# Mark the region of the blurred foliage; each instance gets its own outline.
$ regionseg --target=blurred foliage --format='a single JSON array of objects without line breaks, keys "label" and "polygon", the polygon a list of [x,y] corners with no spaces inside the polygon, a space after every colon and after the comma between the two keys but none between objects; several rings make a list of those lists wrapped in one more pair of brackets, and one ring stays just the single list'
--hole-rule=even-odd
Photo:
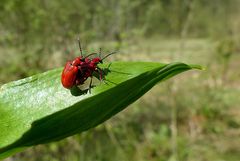
[{"label": "blurred foliage", "polygon": [[[164,161],[168,160],[201,161],[209,160],[214,161],[224,160],[229,161],[238,161],[240,157],[240,118],[239,98],[240,92],[240,86],[239,82],[240,76],[240,0],[120,0],[98,0],[94,1],[80,0],[60,1],[34,0],[1,0],[0,7],[0,56],[1,60],[0,67],[0,84],[32,75],[46,70],[64,65],[65,61],[79,54],[75,40],[80,33],[83,47],[86,52],[96,51],[101,46],[105,53],[110,50],[120,50],[119,54],[109,59],[133,61],[156,61],[161,62],[180,61],[206,65],[206,71],[199,73],[189,73],[186,80],[184,75],[172,82],[163,84],[155,88],[125,111],[100,126],[85,133],[54,143],[34,147],[7,160],[72,160],[93,161],[113,160]],[[175,108],[176,114],[176,138],[173,137],[173,112]],[[168,93],[171,97],[163,96],[162,93]]]},{"label": "blurred foliage", "polygon": [[[118,40],[135,35],[141,35],[150,36],[158,33],[164,36],[175,36],[179,34],[183,27],[189,12],[193,12],[194,19],[192,21],[189,30],[191,36],[209,36],[209,34],[217,33],[225,34],[230,31],[229,24],[233,20],[229,17],[240,8],[235,4],[239,4],[237,0],[213,0],[210,2],[206,0],[186,0],[182,1],[178,0],[124,0],[120,1],[116,0],[98,0],[94,1],[82,0],[75,0],[67,1],[61,0],[57,1],[37,0],[1,0],[0,7],[0,15],[1,21],[0,25],[1,33],[1,44],[6,45],[26,45],[24,48],[34,44],[36,45],[40,43],[43,48],[52,48],[52,44],[60,44],[71,38],[76,37],[77,33],[81,33],[81,38],[85,41],[89,41],[93,39],[113,39]],[[214,21],[213,24],[208,22]]]}]

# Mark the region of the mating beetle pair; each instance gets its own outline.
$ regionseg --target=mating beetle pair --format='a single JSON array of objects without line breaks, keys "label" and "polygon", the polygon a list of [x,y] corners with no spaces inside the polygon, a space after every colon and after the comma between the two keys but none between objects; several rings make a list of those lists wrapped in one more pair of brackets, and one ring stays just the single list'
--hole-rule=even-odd
[{"label": "mating beetle pair", "polygon": [[[75,86],[84,84],[85,81],[90,77],[91,79],[89,89],[91,88],[93,74],[94,72],[98,74],[101,81],[103,78],[103,70],[99,67],[98,66],[99,63],[103,63],[103,60],[109,56],[117,52],[113,52],[109,54],[102,58],[100,56],[92,58],[91,60],[89,57],[98,53],[92,53],[84,57],[82,53],[82,50],[79,38],[78,40],[79,47],[81,55],[82,56],[77,57],[72,61],[68,61],[65,66],[62,72],[61,81],[64,88],[70,89]],[[101,51],[100,49],[99,55],[101,55]]]}]

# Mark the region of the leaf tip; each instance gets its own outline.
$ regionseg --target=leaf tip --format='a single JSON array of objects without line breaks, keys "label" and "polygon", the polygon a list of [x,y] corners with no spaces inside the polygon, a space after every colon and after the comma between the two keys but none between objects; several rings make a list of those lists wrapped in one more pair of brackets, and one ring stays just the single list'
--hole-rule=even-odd
[{"label": "leaf tip", "polygon": [[189,66],[193,69],[204,70],[206,70],[206,68],[201,66],[201,65],[192,64]]}]

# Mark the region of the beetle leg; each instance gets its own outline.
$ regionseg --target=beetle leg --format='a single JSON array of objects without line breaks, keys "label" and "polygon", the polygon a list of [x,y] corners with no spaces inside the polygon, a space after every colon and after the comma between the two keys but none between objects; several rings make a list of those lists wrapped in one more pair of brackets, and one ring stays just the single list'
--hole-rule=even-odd
[{"label": "beetle leg", "polygon": [[102,81],[103,79],[103,70],[102,72],[101,68],[97,67],[95,71],[98,75],[99,73],[99,80]]},{"label": "beetle leg", "polygon": [[100,80],[103,80],[105,75],[106,75],[106,74],[103,69],[102,69],[98,67],[97,66],[97,70],[100,76]]},{"label": "beetle leg", "polygon": [[103,77],[102,70],[99,70],[98,68],[98,70],[100,77],[100,81],[104,80],[103,79]]},{"label": "beetle leg", "polygon": [[90,81],[89,88],[89,93],[91,94],[92,81],[92,76]]},{"label": "beetle leg", "polygon": [[100,81],[102,81],[106,84],[108,85],[108,84],[105,80],[104,75],[107,75],[105,73],[101,68],[97,67],[97,71],[95,71],[99,74],[100,78]]}]

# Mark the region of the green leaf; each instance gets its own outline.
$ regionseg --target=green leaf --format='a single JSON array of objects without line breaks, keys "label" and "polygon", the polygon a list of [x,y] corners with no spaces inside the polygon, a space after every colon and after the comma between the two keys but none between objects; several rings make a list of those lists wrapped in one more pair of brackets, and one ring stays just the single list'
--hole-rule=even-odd
[{"label": "green leaf", "polygon": [[0,159],[4,158],[21,150],[26,147],[58,140],[92,128],[100,124],[125,108],[144,94],[160,81],[165,80],[177,74],[194,68],[199,70],[201,66],[192,65],[188,65],[181,63],[164,64],[145,62],[115,62],[107,67],[107,64],[102,66],[106,73],[105,77],[106,81],[96,85],[91,89],[91,93],[86,92],[84,85],[74,89],[70,90],[63,88],[60,81],[62,68],[53,70],[14,82],[3,85],[0,89]]}]

